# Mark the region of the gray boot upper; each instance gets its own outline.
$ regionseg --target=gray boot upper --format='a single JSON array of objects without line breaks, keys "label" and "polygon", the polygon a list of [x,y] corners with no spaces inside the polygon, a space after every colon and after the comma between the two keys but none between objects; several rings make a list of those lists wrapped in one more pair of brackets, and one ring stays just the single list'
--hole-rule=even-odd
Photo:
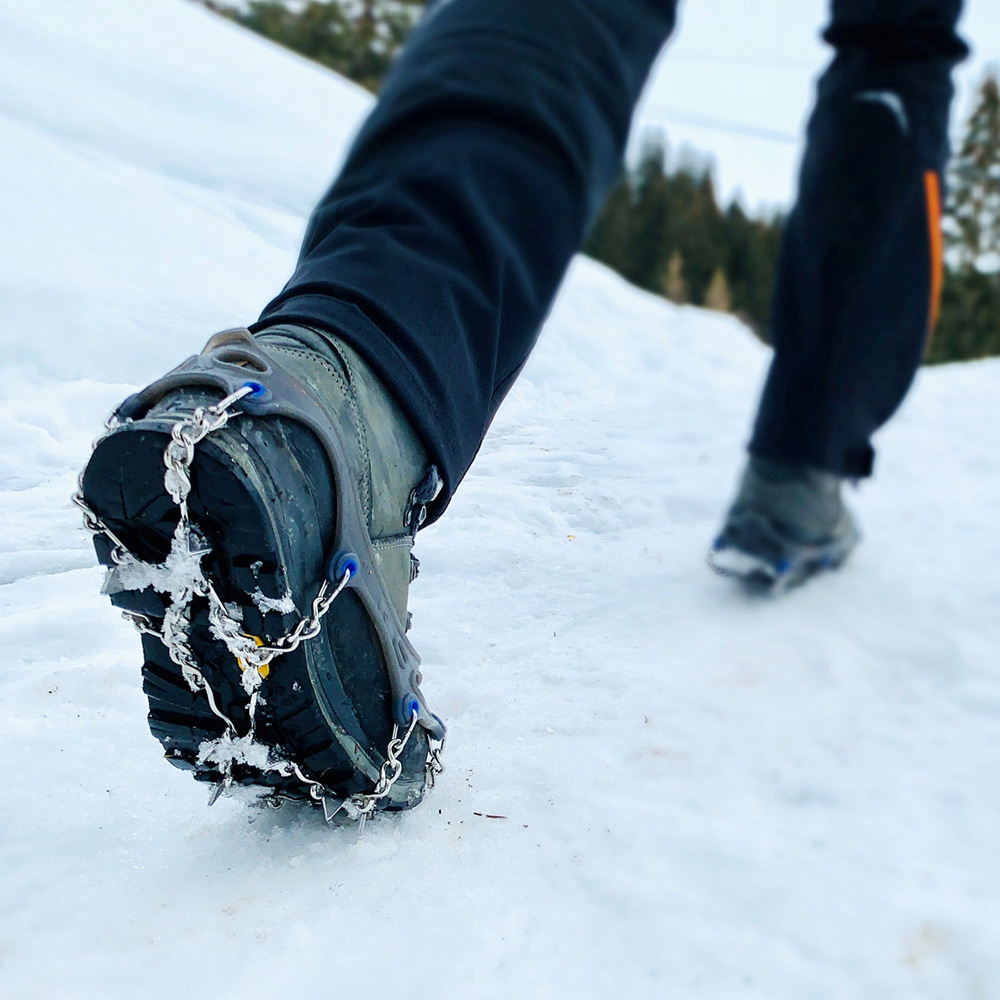
[{"label": "gray boot upper", "polygon": [[763,517],[797,542],[804,544],[820,544],[847,536],[856,530],[851,516],[842,500],[842,481],[839,476],[813,467],[787,464],[752,455],[741,478],[737,494],[727,517],[727,524],[737,523],[751,517]]},{"label": "gray boot upper", "polygon": [[255,336],[256,342],[286,369],[314,390],[337,420],[350,467],[355,474],[355,481],[380,569],[401,622],[405,625],[408,587],[412,576],[410,551],[413,543],[414,491],[428,477],[429,456],[401,410],[363,359],[349,346],[315,330],[299,326],[285,325],[270,327]]}]

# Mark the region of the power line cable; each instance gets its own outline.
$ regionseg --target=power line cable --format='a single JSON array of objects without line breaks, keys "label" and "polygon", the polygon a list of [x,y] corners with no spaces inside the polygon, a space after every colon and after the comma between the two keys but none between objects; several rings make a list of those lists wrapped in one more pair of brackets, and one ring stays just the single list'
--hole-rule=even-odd
[{"label": "power line cable", "polygon": [[797,145],[800,139],[797,134],[771,129],[695,114],[656,104],[643,107],[639,118],[658,117],[670,119],[676,122],[758,139],[785,144]]}]

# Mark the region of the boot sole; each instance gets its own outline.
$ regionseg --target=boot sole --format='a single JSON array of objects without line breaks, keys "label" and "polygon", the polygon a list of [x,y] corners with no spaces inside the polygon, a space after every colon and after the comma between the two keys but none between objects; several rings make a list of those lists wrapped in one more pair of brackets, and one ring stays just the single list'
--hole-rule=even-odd
[{"label": "boot sole", "polygon": [[792,542],[764,517],[747,518],[738,524],[728,524],[709,552],[707,563],[717,574],[739,579],[751,589],[773,592],[780,592],[800,585],[819,573],[840,568],[861,539],[856,529],[841,538],[824,545],[805,545]]},{"label": "boot sole", "polygon": [[[192,470],[191,519],[207,536],[211,549],[202,566],[227,607],[240,609],[243,631],[270,643],[291,631],[308,609],[322,582],[336,512],[332,484],[325,492],[312,484],[334,482],[325,450],[309,431],[284,418],[239,416],[197,446]],[[391,689],[376,630],[356,593],[346,589],[330,606],[319,635],[272,661],[257,704],[255,736],[338,796],[370,791],[377,779],[392,732]],[[179,512],[163,486],[163,454],[173,422],[198,404],[218,397],[182,390],[167,398],[170,419],[153,414],[105,437],[97,446],[81,481],[84,500],[139,559],[161,563],[168,551]],[[218,782],[224,777],[216,767],[201,760],[205,744],[222,736],[227,727],[211,710],[204,692],[193,693],[160,639],[143,634],[143,686],[149,702],[149,726],[172,764],[192,772],[197,781]],[[234,655],[209,629],[207,600],[196,597],[192,606],[191,646],[222,710],[243,734],[250,725],[248,699]],[[414,806],[423,796],[428,737],[418,726],[403,752],[403,770],[385,804],[391,808]],[[287,798],[307,798],[307,787],[297,780],[247,764],[233,764],[233,781],[263,787]],[[165,610],[162,596],[149,588],[112,594],[113,605],[161,619]],[[102,535],[94,540],[101,563],[110,567],[110,542]]]}]

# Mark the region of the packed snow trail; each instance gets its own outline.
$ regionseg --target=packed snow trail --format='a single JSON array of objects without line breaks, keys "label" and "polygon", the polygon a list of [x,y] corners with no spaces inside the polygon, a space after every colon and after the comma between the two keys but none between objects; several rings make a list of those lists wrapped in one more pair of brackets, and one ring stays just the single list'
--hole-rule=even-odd
[{"label": "packed snow trail", "polygon": [[576,262],[539,345],[446,518],[417,541],[423,568],[412,603],[428,698],[449,722],[448,770],[423,807],[353,830],[329,830],[312,811],[259,813],[230,798],[206,810],[206,790],[166,763],[146,727],[138,638],[99,594],[101,574],[68,496],[104,415],[128,392],[199,348],[211,331],[250,320],[288,275],[304,220],[370,100],[356,88],[180,0],[0,0],[0,189],[3,193],[0,499],[0,727],[5,783],[0,850],[0,974],[4,995],[42,997],[317,997],[363,989],[455,997],[938,998],[949,1000],[1000,995],[1000,676],[1000,531],[1000,443],[995,428],[1000,362],[930,370],[880,444],[878,477],[854,499],[867,538],[846,569],[776,601],[749,598],[704,568],[704,553],[731,492],[767,352],[731,318],[665,305],[584,259]]}]

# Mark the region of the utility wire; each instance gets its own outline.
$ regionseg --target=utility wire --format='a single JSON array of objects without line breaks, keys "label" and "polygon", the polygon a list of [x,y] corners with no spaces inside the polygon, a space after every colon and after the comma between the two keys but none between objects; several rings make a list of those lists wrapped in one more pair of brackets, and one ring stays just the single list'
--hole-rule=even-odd
[{"label": "utility wire", "polygon": [[669,119],[676,122],[783,144],[797,145],[800,137],[793,133],[759,127],[731,121],[698,115],[655,104],[643,107],[639,118],[658,117]]}]

